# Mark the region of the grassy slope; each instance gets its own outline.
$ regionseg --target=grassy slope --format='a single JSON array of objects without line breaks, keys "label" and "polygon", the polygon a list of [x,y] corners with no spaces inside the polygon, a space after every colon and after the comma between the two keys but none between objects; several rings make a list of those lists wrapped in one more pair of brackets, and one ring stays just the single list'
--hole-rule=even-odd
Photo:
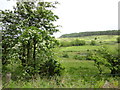
[{"label": "grassy slope", "polygon": [[[77,60],[73,59],[73,57],[74,55],[87,52],[88,48],[89,50],[93,50],[96,49],[101,48],[101,45],[96,46],[87,45],[83,46],[78,46],[62,47],[61,46],[60,50],[63,55],[65,53],[69,55],[69,57],[67,58],[60,58],[62,59],[62,63],[63,65],[66,69],[70,76],[71,74],[73,78],[74,77],[77,77],[78,80],[79,76],[83,76],[84,78],[85,79],[84,75],[85,76],[86,75],[87,77],[86,78],[87,82],[91,81],[95,81],[95,82],[106,78],[106,79],[110,80],[111,77],[107,76],[103,76],[101,77],[98,75],[98,77],[96,75],[94,78],[94,74],[95,75],[100,74],[99,73],[97,69],[94,65],[94,62],[92,61],[81,60]],[[102,44],[112,50],[114,50],[117,46],[118,48],[118,44],[116,42],[116,38],[119,36],[115,35],[104,35],[100,36],[95,36],[81,37],[77,39],[87,40],[86,41],[94,40],[95,37],[99,38],[97,40],[97,41],[101,41],[103,42],[104,40],[104,44]],[[63,41],[70,41],[77,38],[63,38],[58,40]],[[106,73],[110,73],[110,71],[106,68],[103,65],[104,71],[102,72]],[[110,44],[105,45],[105,42],[109,43],[111,42],[114,44],[108,45]],[[113,77],[112,79],[114,79]]]},{"label": "grassy slope", "polygon": [[75,38],[58,38],[58,40],[63,41],[69,41],[77,39],[87,40],[85,41],[95,40],[93,39],[97,37],[97,40],[102,41],[116,41],[116,37],[117,39],[118,35],[95,35],[93,36],[88,36]]},{"label": "grassy slope", "polygon": [[[72,72],[77,72],[76,69],[77,69],[79,68],[80,72],[82,69],[86,69],[86,67],[88,71],[84,73],[82,73],[83,75],[86,74],[91,74],[89,73],[94,74],[98,74],[98,70],[97,69],[94,65],[94,62],[93,61],[83,60],[77,60],[73,59],[73,56],[77,54],[80,54],[84,52],[84,53],[87,52],[87,49],[91,50],[96,49],[101,47],[99,46],[91,46],[85,45],[87,46],[76,46],[66,47],[62,47],[60,50],[61,53],[58,53],[59,55],[62,54],[61,55],[65,53],[66,53],[70,56],[67,58],[61,58],[62,65],[63,64],[66,68],[67,70],[71,70],[71,68],[77,68],[73,70],[75,70],[75,71]],[[106,45],[106,47],[110,48],[112,50],[113,49],[114,50],[117,46],[118,48],[118,44],[114,44],[116,45]],[[105,71],[105,73],[108,73],[109,72],[107,68]],[[90,73],[88,72],[91,71]]]}]

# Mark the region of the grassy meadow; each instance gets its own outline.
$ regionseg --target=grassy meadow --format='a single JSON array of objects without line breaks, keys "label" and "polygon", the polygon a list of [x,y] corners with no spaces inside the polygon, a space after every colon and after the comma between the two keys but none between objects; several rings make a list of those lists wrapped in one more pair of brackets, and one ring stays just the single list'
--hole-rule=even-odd
[{"label": "grassy meadow", "polygon": [[58,38],[58,40],[63,41],[69,41],[77,39],[87,40],[86,41],[94,40],[94,38],[98,38],[99,41],[116,41],[116,38],[119,36],[117,35],[95,35],[91,36],[86,36],[82,37],[70,38]]},{"label": "grassy meadow", "polygon": [[[80,37],[78,38],[77,39],[83,40],[85,40],[87,44],[82,46],[75,46],[63,47],[59,47],[55,48],[55,52],[56,54],[55,56],[59,61],[65,69],[62,76],[59,76],[53,77],[50,79],[43,78],[37,77],[39,78],[28,81],[13,81],[11,80],[8,85],[4,86],[7,88],[118,88],[118,81],[119,77],[112,77],[110,74],[110,73],[109,69],[103,66],[104,70],[102,74],[99,74],[99,72],[95,65],[93,60],[88,60],[85,58],[88,52],[88,50],[94,50],[100,48],[101,48],[102,45],[104,45],[110,49],[113,50],[117,47],[118,47],[118,44],[116,42],[117,35],[103,35],[99,36],[92,36]],[[58,38],[58,39],[60,42],[63,41],[69,42],[73,40],[75,40],[76,38],[63,38]],[[96,41],[97,43],[96,45],[89,45],[90,41],[95,39],[95,37],[97,37]],[[108,85],[105,86],[105,84],[107,81]],[[99,43],[100,41],[103,43]]]}]

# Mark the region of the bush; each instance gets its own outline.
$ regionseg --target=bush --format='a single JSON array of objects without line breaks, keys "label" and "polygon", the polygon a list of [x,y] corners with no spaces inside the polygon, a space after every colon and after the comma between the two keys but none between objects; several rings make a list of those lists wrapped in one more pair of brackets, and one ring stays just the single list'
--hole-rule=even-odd
[{"label": "bush", "polygon": [[52,59],[48,60],[50,61],[47,61],[44,63],[40,65],[39,74],[42,76],[47,76],[48,78],[52,76],[58,75],[59,77],[61,75],[64,69],[61,65],[62,64],[58,63],[59,62]]},{"label": "bush", "polygon": [[65,41],[67,42],[64,41],[60,42],[60,44],[61,47],[66,47],[71,46],[71,43],[67,41]]},{"label": "bush", "polygon": [[60,42],[60,46],[63,47],[74,46],[78,46],[85,45],[87,43],[83,40],[75,39],[77,40],[72,40],[71,42],[65,41]]},{"label": "bush", "polygon": [[97,40],[97,37],[95,37],[94,40]]},{"label": "bush", "polygon": [[101,44],[102,44],[102,41],[98,42]]},{"label": "bush", "polygon": [[96,45],[96,43],[93,39],[90,43],[90,45]]},{"label": "bush", "polygon": [[69,55],[66,53],[65,52],[62,56],[62,57],[67,58],[69,58]]},{"label": "bush", "polygon": [[101,69],[102,65],[103,65],[108,68],[110,68],[108,69],[112,72],[111,73],[113,76],[118,75],[120,76],[120,56],[117,54],[120,52],[120,48],[118,48],[114,50],[109,50],[109,49],[105,47],[101,47],[101,48],[97,50],[91,54],[91,59],[95,61],[95,65],[96,65],[100,72],[101,74],[102,72],[102,67]]},{"label": "bush", "polygon": [[91,60],[91,53],[89,51],[86,56],[86,60]]},{"label": "bush", "polygon": [[117,38],[117,43],[120,43],[120,37]]},{"label": "bush", "polygon": [[84,40],[81,40],[77,39],[73,41],[71,41],[71,45],[74,46],[78,46],[85,45],[86,44]]},{"label": "bush", "polygon": [[85,60],[85,56],[75,55],[73,58],[77,60]]}]

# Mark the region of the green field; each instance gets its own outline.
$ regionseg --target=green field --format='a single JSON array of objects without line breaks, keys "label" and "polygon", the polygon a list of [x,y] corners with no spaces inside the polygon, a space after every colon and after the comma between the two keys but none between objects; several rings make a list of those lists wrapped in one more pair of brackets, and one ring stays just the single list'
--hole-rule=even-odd
[{"label": "green field", "polygon": [[[77,55],[82,56],[86,56],[87,50],[94,50],[102,47],[101,46],[101,45],[94,45],[96,46],[89,45],[86,45],[82,46],[77,46],[63,47],[59,47],[55,49],[56,56],[55,56],[59,61],[65,69],[65,70],[62,76],[58,77],[54,77],[51,79],[39,78],[39,76],[36,80],[32,80],[28,82],[26,81],[11,81],[9,85],[8,85],[5,87],[12,88],[20,88],[18,87],[25,88],[103,88],[104,85],[107,80],[110,84],[110,86],[106,86],[106,87],[111,88],[117,88],[119,83],[118,82],[118,78],[120,77],[113,77],[108,73],[110,73],[109,69],[103,66],[102,68],[104,68],[103,74],[99,74],[99,72],[95,65],[93,60],[87,60],[81,59],[78,60],[74,58],[76,54]],[[119,37],[115,35],[113,36],[107,36],[103,35],[101,36],[97,36],[81,37],[78,39],[82,39],[88,41],[89,41],[97,37],[99,41],[105,42],[103,45],[104,45],[110,49],[113,50],[117,47],[118,47],[118,44],[116,42],[116,38]],[[60,38],[59,41],[64,41],[62,40],[69,41],[77,38]],[[111,43],[113,44],[110,44]],[[66,55],[68,56],[65,56]]]}]

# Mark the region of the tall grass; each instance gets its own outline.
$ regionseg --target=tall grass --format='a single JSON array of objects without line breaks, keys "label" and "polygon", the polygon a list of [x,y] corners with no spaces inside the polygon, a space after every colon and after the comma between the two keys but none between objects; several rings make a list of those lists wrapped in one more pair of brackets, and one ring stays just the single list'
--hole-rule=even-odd
[{"label": "tall grass", "polygon": [[[74,60],[70,60],[64,59],[62,62],[62,63],[66,68],[66,70],[63,76],[59,77],[58,76],[54,77],[50,78],[52,79],[40,78],[38,75],[37,79],[35,79],[27,81],[12,81],[5,87],[8,88],[99,88],[103,87],[103,86],[107,80],[108,81],[113,85],[113,89],[114,87],[118,87],[118,81],[116,76],[116,78],[110,77],[112,76],[105,74],[107,75],[99,75],[98,72],[97,68],[94,66],[94,62],[92,61],[81,61],[77,60],[75,63]],[[107,69],[103,72],[106,72],[107,74]]]}]

